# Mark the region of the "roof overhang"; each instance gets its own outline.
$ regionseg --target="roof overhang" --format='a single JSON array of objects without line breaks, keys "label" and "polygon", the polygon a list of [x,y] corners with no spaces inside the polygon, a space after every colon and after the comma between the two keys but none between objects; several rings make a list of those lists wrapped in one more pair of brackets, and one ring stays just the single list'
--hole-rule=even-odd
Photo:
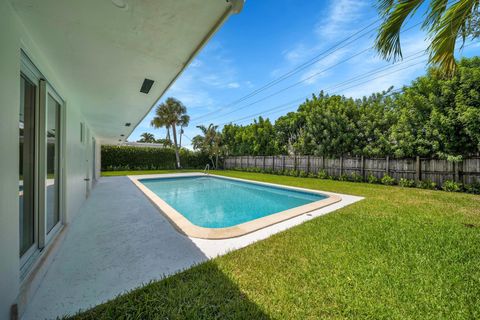
[{"label": "roof overhang", "polygon": [[[13,6],[29,34],[39,49],[49,62],[51,67],[67,92],[60,92],[66,100],[68,105],[76,105],[97,137],[103,142],[117,142],[121,135],[128,137],[135,127],[148,113],[206,43],[231,14],[240,12],[245,0],[87,0],[77,1],[55,0],[11,0]],[[145,78],[155,81],[148,95],[139,91]],[[131,122],[129,128],[124,125]]]}]

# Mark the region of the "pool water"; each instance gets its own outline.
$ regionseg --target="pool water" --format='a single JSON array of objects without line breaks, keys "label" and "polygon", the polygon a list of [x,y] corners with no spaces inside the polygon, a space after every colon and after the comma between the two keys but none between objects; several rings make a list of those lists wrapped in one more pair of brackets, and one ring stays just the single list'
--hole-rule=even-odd
[{"label": "pool water", "polygon": [[327,198],[329,196],[293,190],[289,189],[208,176],[195,176],[191,177],[159,178],[155,179],[140,179],[139,181],[186,218],[194,225],[207,228],[222,228],[234,226],[249,221]]}]

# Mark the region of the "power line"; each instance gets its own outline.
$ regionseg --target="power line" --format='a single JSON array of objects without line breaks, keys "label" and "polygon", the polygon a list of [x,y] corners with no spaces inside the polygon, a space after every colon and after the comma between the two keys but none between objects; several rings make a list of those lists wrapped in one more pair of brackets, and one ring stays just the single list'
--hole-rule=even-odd
[{"label": "power line", "polygon": [[[306,82],[315,77],[327,71],[332,69],[337,66],[342,64],[366,52],[373,49],[373,47],[369,47],[337,63],[311,75],[293,84],[283,88],[267,96],[255,101],[248,104],[235,109],[226,113],[214,116],[213,119],[220,117],[226,116],[239,111],[246,108],[258,103],[266,100],[272,97],[282,93],[301,84]],[[422,23],[418,23],[402,31],[402,33],[408,31]],[[210,115],[215,114],[218,110],[213,111],[207,114]],[[202,117],[204,116],[200,116],[197,120]],[[196,122],[197,125],[200,122]]]},{"label": "power line", "polygon": [[[336,51],[343,48],[348,45],[354,42],[367,35],[376,29],[376,27],[360,35],[362,32],[371,27],[383,19],[379,18],[365,27],[357,31],[351,35],[345,38],[339,42],[325,50],[303,63],[297,66],[291,70],[272,80],[259,88],[240,98],[224,106],[225,107],[229,107],[239,103],[277,84],[299,72],[319,61],[327,57]],[[202,115],[196,118],[196,120],[203,118],[215,113],[217,111],[212,111],[212,112]],[[345,44],[349,40],[358,35],[360,36]],[[338,47],[343,44],[344,46]]]},{"label": "power line", "polygon": [[[297,82],[290,86],[282,89],[272,94],[236,109],[233,111],[212,118],[214,119],[219,117],[223,117],[236,112],[240,110],[266,100],[287,90],[294,86],[295,86],[308,80],[314,76],[336,66],[337,65],[343,63],[344,61],[338,63],[315,74],[310,77]],[[383,66],[379,68],[375,69],[370,72],[375,71],[378,69],[383,69],[383,70],[391,68],[407,62],[412,60],[404,60],[393,65]],[[349,58],[345,59],[346,60],[352,59],[354,57],[364,52],[365,50]],[[359,75],[355,81],[360,79],[365,78],[365,76]],[[348,81],[343,81],[344,85],[348,83]],[[412,56],[416,55],[421,52],[414,53]],[[381,71],[377,71],[377,72],[371,74],[379,73]],[[336,85],[332,87],[329,88],[333,88],[337,87]],[[370,74],[367,73],[367,75],[372,75]],[[371,48],[367,49],[368,50]]]},{"label": "power line", "polygon": [[[424,60],[406,67],[398,69],[388,73],[369,79],[366,81],[356,84],[342,90],[344,90],[349,89],[363,84],[373,80],[375,80],[389,75],[412,67],[426,62],[426,60]],[[243,120],[249,118],[254,117],[261,114],[264,115],[270,114],[271,113],[266,113],[264,112],[266,111],[262,112],[247,116],[243,117],[242,118],[230,121],[223,124],[222,125],[226,124]],[[280,110],[275,110],[284,105],[280,105],[266,110],[267,111],[274,110],[276,111],[273,112],[276,112]],[[396,92],[391,91],[387,96],[391,95]],[[303,98],[297,99],[298,100],[302,100],[307,98],[301,97]],[[400,90],[402,89],[398,89],[396,90]],[[334,93],[331,94],[335,94],[335,91]]]},{"label": "power line", "polygon": [[[371,76],[396,67],[400,65],[423,57],[427,55],[427,53],[421,53],[425,50],[420,50],[406,57],[401,61],[398,62],[391,65],[383,66],[372,70],[368,72],[354,77],[326,88],[328,89],[339,88],[343,87],[348,84],[353,83],[359,80],[367,78]],[[419,62],[403,68],[401,68],[380,76],[372,78],[366,81],[362,82],[356,84],[342,89],[342,91],[355,87],[376,79],[404,70],[423,63],[427,62],[427,60],[423,60]],[[264,112],[279,108],[283,106],[283,103],[282,105],[272,108],[263,111],[240,119],[234,120],[233,121],[239,121],[254,116],[262,114]],[[278,92],[273,94],[256,101],[248,105],[244,106],[245,107],[252,105],[265,100],[274,95],[278,94]],[[229,113],[221,115],[219,116],[225,116],[234,112],[229,112]],[[233,122],[231,121],[220,124],[222,125],[227,124]],[[469,43],[463,47],[467,47],[474,43]],[[332,94],[335,94],[341,90],[333,91]],[[300,101],[306,98],[301,98],[294,101]],[[243,107],[234,110],[237,111],[243,108]],[[287,88],[283,88],[286,90]]]},{"label": "power line", "polygon": [[311,79],[339,65],[344,63],[349,60],[366,52],[367,51],[371,50],[371,48],[368,48],[356,54],[333,65],[328,67],[305,78],[279,90],[267,96],[245,105],[244,105],[229,112],[215,116],[212,119],[229,115],[256,104],[264,101],[272,97],[282,93],[299,85],[306,82]]}]

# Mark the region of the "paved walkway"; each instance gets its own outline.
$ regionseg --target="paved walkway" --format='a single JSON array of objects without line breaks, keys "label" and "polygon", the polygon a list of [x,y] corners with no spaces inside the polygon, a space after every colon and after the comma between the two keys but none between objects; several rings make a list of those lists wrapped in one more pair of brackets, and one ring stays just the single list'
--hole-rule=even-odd
[{"label": "paved walkway", "polygon": [[357,201],[362,198],[342,195],[343,200],[338,203],[238,238],[223,240],[212,240],[192,239],[178,233],[127,177],[110,177],[100,179],[90,196],[70,225],[64,240],[25,313],[22,319],[50,319],[67,314],[73,314],[82,309],[87,309],[152,280],[159,279],[226,252],[242,247],[300,223]]}]

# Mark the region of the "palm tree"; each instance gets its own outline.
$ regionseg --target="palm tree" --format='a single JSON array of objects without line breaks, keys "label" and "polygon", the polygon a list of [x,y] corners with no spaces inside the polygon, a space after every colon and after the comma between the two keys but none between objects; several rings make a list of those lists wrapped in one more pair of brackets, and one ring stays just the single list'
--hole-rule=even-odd
[{"label": "palm tree", "polygon": [[[480,37],[479,10],[480,0],[458,0],[449,5],[449,0],[430,0],[428,8],[422,26],[422,28],[428,31],[430,38],[430,44],[427,50],[429,53],[429,64],[437,66],[446,73],[451,75],[455,70],[456,66],[454,54],[457,39],[460,38],[463,45],[468,37],[474,39]],[[424,0],[378,0],[380,13],[384,17],[384,21],[380,27],[375,43],[375,47],[382,57],[388,60],[396,60],[402,57],[400,41],[400,32],[403,25],[409,16],[413,15],[418,8],[426,1]]]},{"label": "palm tree", "polygon": [[149,143],[155,143],[156,141],[156,140],[153,134],[151,133],[146,132],[141,134],[141,139],[138,140],[138,142]]},{"label": "palm tree", "polygon": [[155,116],[151,121],[151,125],[156,128],[167,127],[167,140],[170,140],[170,128],[172,129],[173,141],[174,146],[175,150],[176,160],[176,164],[177,168],[181,168],[179,152],[179,146],[177,142],[177,126],[188,126],[189,116],[186,114],[187,110],[183,103],[176,99],[169,96],[166,101],[156,107]]},{"label": "palm tree", "polygon": [[182,143],[182,136],[184,133],[184,128],[189,126],[190,116],[185,114],[181,117],[180,128],[180,133],[179,146],[181,149]]},{"label": "palm tree", "polygon": [[192,147],[196,150],[200,150],[208,154],[213,167],[214,168],[218,168],[218,161],[219,155],[221,151],[221,134],[217,130],[218,126],[211,124],[207,127],[203,126],[205,125],[196,126],[201,130],[203,135],[197,135],[192,138]]}]

